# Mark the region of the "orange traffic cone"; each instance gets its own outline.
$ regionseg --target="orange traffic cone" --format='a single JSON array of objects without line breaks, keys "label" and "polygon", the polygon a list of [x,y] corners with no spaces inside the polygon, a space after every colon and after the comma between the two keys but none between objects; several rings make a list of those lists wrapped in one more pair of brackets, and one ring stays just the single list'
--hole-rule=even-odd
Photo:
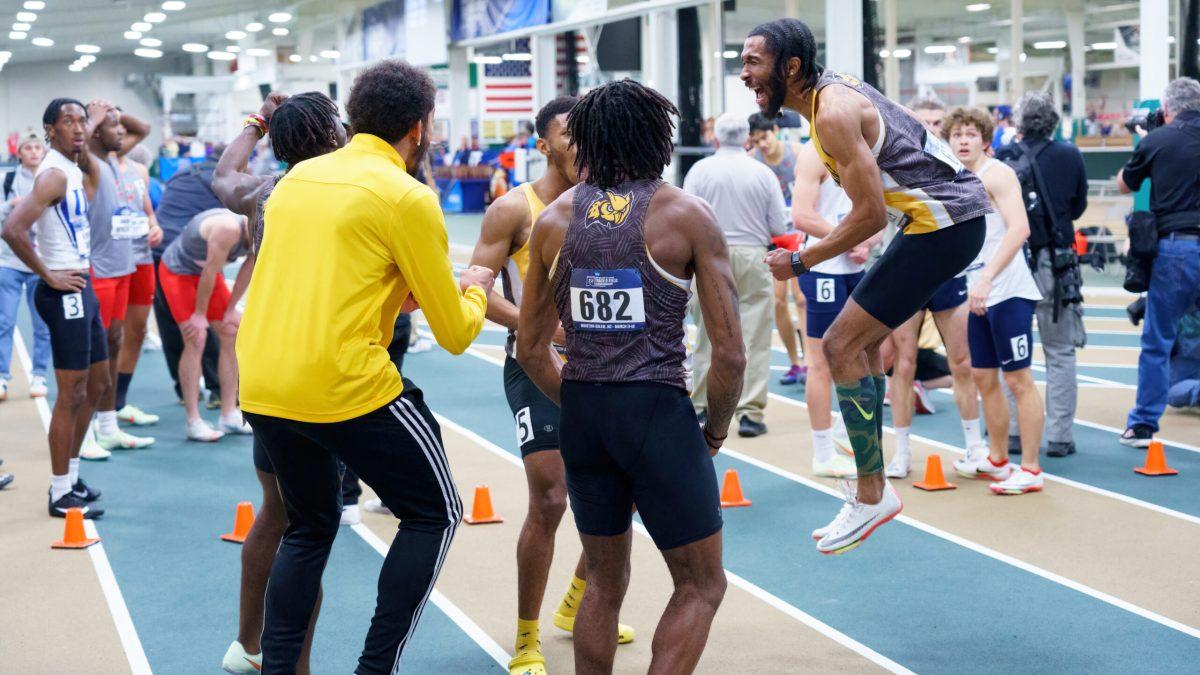
[{"label": "orange traffic cone", "polygon": [[88,547],[99,542],[100,538],[90,538],[86,536],[83,520],[83,511],[78,508],[71,508],[67,511],[63,539],[52,543],[52,548],[61,549],[80,549]]},{"label": "orange traffic cone", "polygon": [[485,484],[481,484],[476,487],[475,492],[474,501],[471,514],[464,517],[465,522],[472,525],[479,524],[498,523],[503,522],[503,518],[494,513],[489,487]]},{"label": "orange traffic cone", "polygon": [[927,462],[924,481],[912,483],[914,487],[928,491],[934,491],[951,489],[955,489],[957,485],[947,482],[944,476],[941,462],[940,455],[936,454],[931,454],[927,456]]},{"label": "orange traffic cone", "polygon": [[248,501],[238,502],[236,511],[234,528],[232,532],[220,535],[220,539],[235,543],[243,543],[253,524],[255,517],[252,503]]},{"label": "orange traffic cone", "polygon": [[1162,443],[1159,441],[1152,441],[1148,448],[1144,466],[1132,469],[1139,474],[1150,476],[1175,475],[1180,472],[1168,466],[1166,462]]},{"label": "orange traffic cone", "polygon": [[738,472],[734,469],[729,469],[725,472],[721,495],[721,505],[723,508],[736,507],[746,507],[751,505],[752,501],[746,498],[743,493]]}]

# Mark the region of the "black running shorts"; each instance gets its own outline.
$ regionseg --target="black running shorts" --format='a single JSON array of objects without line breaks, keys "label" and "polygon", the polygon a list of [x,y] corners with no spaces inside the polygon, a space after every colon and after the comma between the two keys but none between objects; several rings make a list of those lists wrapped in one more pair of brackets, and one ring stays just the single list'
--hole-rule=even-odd
[{"label": "black running shorts", "polygon": [[689,397],[684,390],[658,383],[591,383],[564,381],[562,385],[561,447],[571,505],[580,534],[595,536],[616,536],[625,533],[631,525],[634,504],[657,547],[664,551],[705,539],[723,528],[715,469]]},{"label": "black running shorts", "polygon": [[54,368],[60,370],[87,370],[91,365],[108,359],[107,338],[102,321],[99,302],[94,291],[90,275],[86,275],[88,285],[80,292],[58,291],[40,280],[35,288],[34,303],[39,314],[49,328]]},{"label": "black running shorts", "polygon": [[872,317],[894,330],[930,303],[939,288],[963,272],[979,253],[986,233],[985,219],[981,216],[946,228],[923,234],[898,234],[881,257],[868,271],[851,296]]},{"label": "black running shorts", "polygon": [[560,409],[536,386],[513,357],[506,357],[503,370],[506,397],[514,418],[517,439],[522,458],[539,451],[559,449],[559,427]]},{"label": "black running shorts", "polygon": [[263,442],[258,437],[256,433],[253,442],[253,462],[256,469],[268,474],[274,475],[275,471]]}]

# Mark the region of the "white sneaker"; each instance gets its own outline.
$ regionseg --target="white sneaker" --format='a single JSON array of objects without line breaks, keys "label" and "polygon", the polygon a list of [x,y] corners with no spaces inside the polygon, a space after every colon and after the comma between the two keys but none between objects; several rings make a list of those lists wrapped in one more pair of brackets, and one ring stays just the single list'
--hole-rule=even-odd
[{"label": "white sneaker", "polygon": [[814,529],[811,534],[811,538],[818,541],[824,537],[852,506],[856,489],[856,482],[852,480],[840,480],[838,485],[843,494],[844,503],[835,518],[824,526]]},{"label": "white sneaker", "polygon": [[936,410],[928,391],[920,382],[915,382],[913,386],[915,397],[915,412],[918,414],[935,414]]},{"label": "white sneaker", "polygon": [[368,512],[382,514],[390,516],[394,514],[386,507],[379,498],[367,500],[363,505],[362,509]]},{"label": "white sneaker", "polygon": [[833,428],[833,442],[836,449],[842,454],[853,459],[854,451],[846,429],[839,417]]},{"label": "white sneaker", "polygon": [[30,396],[32,398],[42,398],[48,396],[48,388],[46,376],[36,375],[31,378],[29,390]]},{"label": "white sneaker", "polygon": [[953,462],[956,472],[961,476],[974,479],[985,479],[993,481],[1002,481],[1007,479],[1017,470],[1016,465],[1008,461],[998,466],[991,461],[987,445],[980,445],[968,449],[967,453],[964,457]]},{"label": "white sneaker", "polygon": [[223,437],[224,433],[215,429],[200,417],[186,423],[187,440],[191,441],[204,442],[214,442],[219,440]]},{"label": "white sneaker", "polygon": [[891,485],[885,481],[882,498],[878,504],[865,504],[854,498],[848,502],[850,508],[843,510],[822,539],[816,545],[817,550],[824,554],[841,554],[858,546],[870,536],[878,527],[892,519],[901,512],[903,506],[899,496]]},{"label": "white sneaker", "polygon": [[162,350],[162,343],[161,339],[157,333],[152,331],[147,331],[146,335],[143,341],[142,350],[143,353],[158,351]]},{"label": "white sneaker", "polygon": [[1022,467],[1013,472],[1007,479],[991,484],[990,488],[996,495],[1016,495],[1043,490],[1044,480],[1040,470],[1036,474]]},{"label": "white sneaker", "polygon": [[159,416],[142,411],[138,408],[130,404],[126,404],[117,414],[118,420],[136,426],[147,426],[156,424],[160,420]]},{"label": "white sneaker", "polygon": [[349,505],[343,507],[340,518],[340,525],[355,525],[361,523],[361,514],[359,505],[355,504]]},{"label": "white sneaker", "polygon": [[433,342],[426,337],[418,335],[411,343],[407,351],[409,353],[416,354],[430,351],[433,346]]},{"label": "white sneaker", "polygon": [[222,416],[220,420],[220,429],[223,433],[241,435],[252,435],[253,431],[250,425],[245,421],[240,412],[236,412],[235,415],[228,418]]},{"label": "white sneaker", "polygon": [[911,470],[911,455],[907,453],[901,453],[897,452],[894,456],[885,469],[885,476],[888,478],[902,479],[907,477]]},{"label": "white sneaker", "polygon": [[812,465],[812,470],[814,475],[820,477],[847,478],[854,477],[857,475],[857,467],[853,458],[839,453],[834,453],[827,462],[820,462],[814,457]]},{"label": "white sneaker", "polygon": [[240,642],[235,640],[230,646],[225,655],[222,662],[222,669],[226,672],[236,675],[255,674],[262,670],[262,653],[254,655],[248,654]]},{"label": "white sneaker", "polygon": [[96,461],[108,460],[112,453],[99,445],[95,439],[89,434],[85,438],[81,446],[79,457],[83,460]]},{"label": "white sneaker", "polygon": [[155,437],[137,437],[120,430],[114,434],[106,436],[96,433],[96,442],[103,448],[107,450],[120,449],[140,449],[148,447],[155,443]]}]

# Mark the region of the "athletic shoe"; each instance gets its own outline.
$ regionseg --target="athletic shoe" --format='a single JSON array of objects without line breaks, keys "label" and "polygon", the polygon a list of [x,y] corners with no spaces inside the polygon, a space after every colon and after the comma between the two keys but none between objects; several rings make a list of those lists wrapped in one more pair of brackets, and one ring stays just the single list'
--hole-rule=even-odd
[{"label": "athletic shoe", "polygon": [[1036,474],[1022,467],[1015,471],[1005,480],[991,484],[990,488],[996,495],[1016,495],[1043,490],[1044,481],[1040,469]]},{"label": "athletic shoe", "polygon": [[834,445],[838,452],[848,457],[854,458],[854,451],[847,432],[843,424],[835,423],[833,438]]},{"label": "athletic shoe", "polygon": [[857,475],[857,467],[853,458],[836,452],[827,462],[818,462],[815,457],[812,464],[812,470],[814,475],[819,477],[850,478]]},{"label": "athletic shoe", "polygon": [[221,402],[220,396],[216,391],[211,391],[207,399],[206,408],[209,410],[216,410],[221,408]]},{"label": "athletic shoe", "polygon": [[92,488],[85,483],[82,478],[78,478],[72,487],[72,494],[89,503],[98,500],[101,496],[101,491]]},{"label": "athletic shoe", "polygon": [[[553,617],[553,622],[555,626],[567,632],[573,632],[575,617],[566,615],[556,611]],[[630,626],[618,623],[618,644],[627,644],[633,641],[635,636],[635,630]]]},{"label": "athletic shoe", "polygon": [[957,473],[963,477],[975,479],[984,479],[994,481],[1005,481],[1017,470],[1017,466],[1008,460],[998,466],[991,460],[986,446],[978,446],[969,450],[966,456],[961,459],[953,461],[954,467]]},{"label": "athletic shoe", "polygon": [[254,674],[262,670],[262,653],[253,655],[247,653],[241,643],[235,640],[228,649],[222,661],[222,668],[225,672],[237,675]]},{"label": "athletic shoe", "polygon": [[214,442],[220,440],[224,435],[224,433],[215,429],[200,417],[186,423],[186,432],[188,441],[207,442]]},{"label": "athletic shoe", "polygon": [[902,479],[907,477],[911,470],[911,455],[906,453],[901,453],[897,452],[885,468],[885,476],[888,478]]},{"label": "athletic shoe", "polygon": [[161,419],[156,415],[147,413],[130,404],[126,404],[121,410],[117,412],[117,416],[120,421],[137,426],[147,426],[156,424]]},{"label": "athletic shoe", "polygon": [[891,388],[889,383],[885,388],[885,393],[883,401],[883,406],[887,407],[891,407],[890,392]]},{"label": "athletic shoe", "polygon": [[1120,438],[1120,443],[1127,446],[1138,448],[1144,448],[1148,447],[1153,438],[1153,432],[1150,427],[1143,425],[1135,425],[1135,426],[1127,428]]},{"label": "athletic shoe", "polygon": [[351,505],[347,505],[342,508],[340,519],[340,525],[355,525],[361,523],[361,514],[359,506],[356,503]]},{"label": "athletic shoe", "polygon": [[48,500],[48,509],[50,516],[60,518],[65,518],[69,509],[74,508],[79,508],[85,519],[93,519],[101,516],[105,513],[103,509],[91,506],[83,499],[71,492],[69,492],[57,500],[53,501]]},{"label": "athletic shoe", "polygon": [[807,370],[806,366],[792,365],[779,380],[780,385],[794,385],[798,383],[802,384],[806,382]]},{"label": "athletic shoe", "polygon": [[239,411],[234,417],[226,418],[223,415],[220,420],[220,429],[224,434],[247,435],[252,435],[253,431],[250,425],[245,420]]},{"label": "athletic shoe", "polygon": [[13,474],[5,473],[0,473],[0,489],[2,489],[13,482],[14,478]]},{"label": "athletic shoe", "polygon": [[765,423],[755,421],[746,416],[742,416],[739,421],[738,436],[747,438],[760,436],[768,432]]},{"label": "athletic shoe", "polygon": [[936,413],[936,407],[934,406],[928,391],[920,382],[915,382],[913,386],[915,397],[915,411],[919,414],[932,414]]},{"label": "athletic shoe", "polygon": [[112,453],[98,444],[96,440],[89,433],[85,438],[80,448],[79,458],[83,460],[96,461],[108,460]]},{"label": "athletic shoe", "polygon": [[31,378],[29,392],[31,398],[42,398],[48,396],[48,387],[46,377],[41,375],[35,375]]},{"label": "athletic shoe", "polygon": [[361,509],[368,512],[392,516],[393,514],[382,502],[380,499],[376,498],[365,501]]},{"label": "athletic shoe", "polygon": [[1048,445],[1047,455],[1053,457],[1065,457],[1076,453],[1076,448],[1074,442],[1060,442],[1050,441]]},{"label": "athletic shoe", "polygon": [[0,402],[7,400],[8,396],[8,380],[0,380]]},{"label": "athletic shoe", "polygon": [[1019,435],[1018,436],[1009,435],[1008,438],[1008,450],[1010,455],[1015,454],[1022,454],[1022,449]]},{"label": "athletic shoe", "polygon": [[866,504],[854,499],[850,503],[850,508],[841,513],[827,533],[816,545],[817,550],[824,554],[841,554],[859,546],[880,526],[891,520],[900,513],[903,507],[901,500],[891,484],[885,481],[882,497],[878,504]]},{"label": "athletic shoe", "polygon": [[855,497],[856,483],[852,480],[840,480],[837,485],[843,494],[843,505],[834,519],[824,526],[814,529],[811,534],[812,539],[819,541],[830,532],[835,524],[844,516],[847,511],[851,509]]},{"label": "athletic shoe", "polygon": [[162,340],[156,332],[148,331],[145,336],[142,347],[142,352],[145,353],[159,351],[162,349]]},{"label": "athletic shoe", "polygon": [[427,352],[431,350],[433,346],[433,342],[427,338],[418,334],[417,335],[414,330],[415,339],[411,341],[407,353],[415,354]]},{"label": "athletic shoe", "polygon": [[148,447],[154,444],[156,438],[150,437],[140,437],[134,436],[118,429],[116,433],[107,436],[96,433],[96,442],[102,447],[107,450],[120,449],[140,449]]}]

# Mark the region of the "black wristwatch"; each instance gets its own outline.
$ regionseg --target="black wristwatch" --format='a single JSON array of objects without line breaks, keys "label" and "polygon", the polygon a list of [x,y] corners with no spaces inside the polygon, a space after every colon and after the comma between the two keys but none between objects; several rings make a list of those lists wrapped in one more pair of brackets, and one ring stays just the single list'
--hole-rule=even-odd
[{"label": "black wristwatch", "polygon": [[801,252],[797,251],[792,253],[791,260],[791,266],[794,273],[797,277],[799,277],[807,273],[809,270],[801,260]]}]

